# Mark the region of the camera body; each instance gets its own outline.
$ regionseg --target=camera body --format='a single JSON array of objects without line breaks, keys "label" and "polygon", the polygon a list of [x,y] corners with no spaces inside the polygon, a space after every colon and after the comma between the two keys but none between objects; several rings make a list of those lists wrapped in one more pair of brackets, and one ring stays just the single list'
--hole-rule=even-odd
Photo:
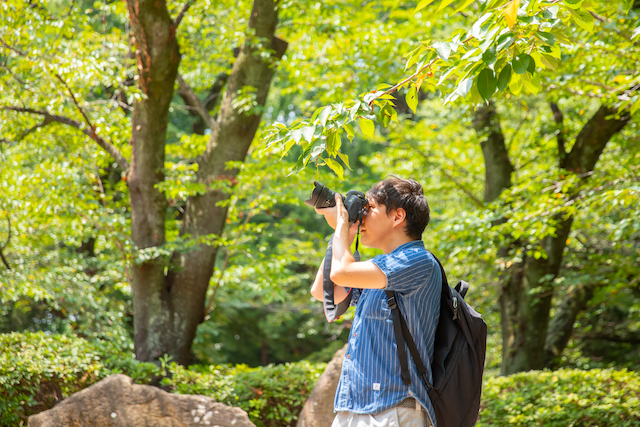
[{"label": "camera body", "polygon": [[[362,220],[363,211],[368,202],[364,193],[356,190],[349,190],[345,196],[341,196],[344,205],[349,215],[349,222],[352,224]],[[317,207],[318,209],[332,207],[336,205],[335,198],[335,192],[317,181],[314,181],[314,189],[309,199],[305,201],[305,204],[312,207]]]}]

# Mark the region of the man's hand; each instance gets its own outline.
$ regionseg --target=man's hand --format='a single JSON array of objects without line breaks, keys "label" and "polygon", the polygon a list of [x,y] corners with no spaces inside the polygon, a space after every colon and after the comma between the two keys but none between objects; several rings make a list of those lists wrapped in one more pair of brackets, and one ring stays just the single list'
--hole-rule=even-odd
[{"label": "man's hand", "polygon": [[347,211],[343,204],[341,194],[336,193],[335,197],[336,205],[332,207],[318,209],[317,206],[315,209],[316,213],[324,216],[328,224],[335,230],[339,223],[349,227],[349,231],[348,235],[350,244],[354,240],[358,229],[357,223],[349,224],[349,216]]},{"label": "man's hand", "polygon": [[[331,228],[335,229],[337,224],[338,211],[337,206],[338,205],[330,207],[324,208],[320,208],[315,207],[315,211],[319,214],[324,216],[327,222]],[[340,198],[341,203],[341,197],[336,193],[336,199]]]}]

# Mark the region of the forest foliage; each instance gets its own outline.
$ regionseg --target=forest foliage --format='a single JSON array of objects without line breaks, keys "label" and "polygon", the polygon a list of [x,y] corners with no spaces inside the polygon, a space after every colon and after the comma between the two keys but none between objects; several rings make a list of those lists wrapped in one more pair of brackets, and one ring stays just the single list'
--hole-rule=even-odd
[{"label": "forest foliage", "polygon": [[[307,292],[331,230],[303,201],[309,196],[315,178],[337,191],[364,190],[388,174],[414,178],[422,184],[433,213],[423,241],[443,261],[450,280],[465,279],[471,283],[470,303],[486,317],[490,332],[487,367],[491,373],[547,368],[638,368],[640,333],[640,140],[638,130],[640,111],[640,6],[637,1],[519,0],[393,2],[311,1],[279,2],[276,37],[289,43],[280,60],[248,28],[252,2],[166,1],[167,13],[174,19],[181,58],[167,117],[162,177],[154,187],[166,203],[163,243],[139,248],[133,239],[132,198],[126,167],[132,162],[133,112],[146,99],[127,4],[117,1],[70,1],[26,2],[10,0],[0,4],[0,332],[3,340],[16,339],[15,331],[37,342],[43,333],[69,349],[89,345],[111,350],[94,354],[100,361],[76,360],[78,372],[54,364],[41,370],[75,378],[59,388],[64,396],[119,368],[94,368],[111,352],[136,353],[132,268],[160,261],[166,278],[175,266],[173,258],[215,247],[215,264],[200,308],[204,314],[190,349],[198,366],[245,364],[253,368],[224,368],[235,374],[251,377],[254,367],[299,361],[300,385],[318,372],[312,363],[327,361],[346,340],[352,314],[331,325]],[[225,90],[241,46],[249,46],[275,70],[264,106],[256,102],[257,87],[248,86],[228,95],[237,117],[262,117],[246,159],[227,163],[222,179],[201,181],[202,163],[221,114]],[[519,408],[518,376],[492,380],[484,420],[508,411],[513,423],[553,422],[552,410]],[[189,201],[216,192],[225,195],[215,206],[227,209],[222,233],[196,236],[182,233]],[[594,371],[611,383],[627,381],[628,372]],[[542,387],[556,387],[551,375],[525,379]],[[577,396],[592,386],[574,390],[567,385],[557,396]],[[599,419],[581,406],[576,419]],[[523,338],[512,325],[530,325]],[[628,413],[637,420],[637,397]],[[524,357],[532,346],[539,350],[535,358]],[[82,383],[75,380],[79,371],[90,373]],[[281,375],[276,365],[267,378]],[[365,259],[378,252],[364,248]]]}]

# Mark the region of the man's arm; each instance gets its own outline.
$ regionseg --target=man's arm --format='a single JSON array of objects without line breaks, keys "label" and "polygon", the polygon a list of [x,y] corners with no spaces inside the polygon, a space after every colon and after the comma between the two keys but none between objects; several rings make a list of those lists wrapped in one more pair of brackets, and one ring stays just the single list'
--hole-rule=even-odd
[{"label": "man's arm", "polygon": [[333,253],[330,279],[339,287],[354,287],[364,289],[382,289],[386,287],[387,281],[386,275],[371,261],[360,262],[356,262],[350,250],[349,230],[348,213],[344,207],[340,196],[336,195],[337,218],[336,225],[336,231],[333,238]]},{"label": "man's arm", "polygon": [[[325,259],[323,258],[322,262],[321,262],[314,281],[310,292],[312,296],[316,299],[320,301],[324,301],[323,285],[324,277],[324,265]],[[344,300],[348,296],[348,292],[345,287],[339,286],[334,284],[334,303],[338,304]]]}]

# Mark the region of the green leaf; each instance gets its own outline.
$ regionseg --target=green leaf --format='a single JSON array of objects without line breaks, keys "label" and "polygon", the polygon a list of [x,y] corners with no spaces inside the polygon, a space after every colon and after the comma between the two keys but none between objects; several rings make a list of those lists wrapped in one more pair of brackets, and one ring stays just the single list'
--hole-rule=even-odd
[{"label": "green leaf", "polygon": [[351,170],[349,163],[349,159],[347,155],[340,152],[339,151],[338,156],[343,162],[347,167],[348,168]]},{"label": "green leaf", "polygon": [[348,138],[352,142],[355,135],[355,132],[351,124],[347,123],[344,126],[345,131],[347,132]]},{"label": "green leaf", "polygon": [[480,94],[485,101],[488,101],[493,94],[496,90],[497,86],[497,81],[493,70],[485,67],[478,75],[476,79],[476,85]]},{"label": "green leaf", "polygon": [[357,115],[357,114],[362,103],[360,100],[356,100],[354,105],[349,109],[349,119],[353,121]]},{"label": "green leaf", "polygon": [[454,11],[452,14],[453,15],[457,14],[458,13],[467,8],[470,4],[474,2],[476,0],[466,0],[458,6]]},{"label": "green leaf", "polygon": [[512,68],[510,64],[506,64],[504,68],[501,71],[498,78],[498,84],[497,82],[498,88],[501,92],[502,91],[507,87],[511,79],[512,72]]},{"label": "green leaf", "polygon": [[310,160],[313,161],[317,158],[325,151],[326,145],[327,144],[323,143],[315,146],[311,149],[310,154]]},{"label": "green leaf", "polygon": [[631,115],[632,115],[637,111],[640,109],[640,97],[638,97],[638,99],[631,105],[630,110]]},{"label": "green leaf", "polygon": [[319,115],[319,120],[323,127],[326,127],[326,122],[329,117],[330,116],[332,111],[332,107],[330,106],[325,106],[327,107],[323,108]]},{"label": "green leaf", "polygon": [[302,129],[302,134],[304,138],[307,142],[312,142],[314,138],[315,128],[314,126],[307,126]]},{"label": "green leaf", "polygon": [[571,40],[559,29],[555,29],[550,32],[554,35],[555,39],[561,43],[569,45],[572,44]]},{"label": "green leaf", "polygon": [[494,47],[492,45],[492,47],[488,49],[483,53],[482,57],[483,63],[484,61],[487,66],[489,66],[493,65],[496,61],[496,52]]},{"label": "green leaf", "polygon": [[522,78],[521,78],[519,74],[512,74],[511,80],[509,83],[509,89],[515,96],[519,96],[522,90],[523,86]]},{"label": "green leaf", "polygon": [[524,54],[525,55],[520,55],[513,59],[512,62],[513,71],[518,74],[525,74],[529,66],[529,62],[532,60],[531,56]]},{"label": "green leaf", "polygon": [[478,91],[477,87],[474,83],[470,91],[470,94],[471,100],[473,104],[480,104],[484,102],[483,98],[481,96]]},{"label": "green leaf", "polygon": [[512,33],[507,33],[502,35],[497,39],[496,44],[496,52],[499,52],[506,49],[510,47],[514,41],[514,37]]},{"label": "green leaf", "polygon": [[446,62],[448,59],[451,52],[451,47],[449,43],[445,42],[437,42],[439,43],[434,43],[433,46],[438,56],[439,57]]},{"label": "green leaf", "polygon": [[554,45],[556,40],[555,36],[551,33],[547,32],[537,31],[536,34],[537,37],[546,43],[550,45]]},{"label": "green leaf", "polygon": [[571,13],[574,22],[584,29],[589,32],[593,32],[594,23],[594,19],[590,12],[583,9],[575,10],[571,8],[567,8]]},{"label": "green leaf", "polygon": [[426,7],[434,1],[435,0],[423,0],[419,2],[414,12],[415,13]]},{"label": "green leaf", "polygon": [[328,134],[326,139],[327,149],[327,153],[331,156],[335,157],[339,151],[341,147],[341,139],[339,135],[339,131],[335,131]]},{"label": "green leaf", "polygon": [[326,158],[324,159],[323,159],[332,171],[342,180],[344,180],[344,170],[342,166],[336,161],[330,158]]},{"label": "green leaf", "polygon": [[416,88],[415,86],[412,86],[408,91],[406,95],[406,102],[408,106],[413,112],[415,115],[417,109],[418,101],[417,93]]},{"label": "green leaf", "polygon": [[456,89],[456,91],[460,96],[464,97],[468,94],[471,89],[473,85],[473,77],[469,77],[462,80],[461,80]]},{"label": "green leaf", "polygon": [[583,0],[564,0],[564,4],[570,8],[572,9],[576,9],[580,8],[583,2]]},{"label": "green leaf", "polygon": [[546,67],[555,71],[557,70],[558,64],[557,59],[547,54],[544,54],[540,55],[540,60],[544,65]]},{"label": "green leaf", "polygon": [[436,12],[436,13],[441,11],[446,7],[450,5],[454,0],[442,0],[442,2]]},{"label": "green leaf", "polygon": [[360,128],[363,134],[367,136],[372,138],[374,135],[375,127],[374,122],[368,119],[360,118],[358,120]]},{"label": "green leaf", "polygon": [[529,63],[527,69],[528,72],[533,75],[534,73],[535,75],[536,66],[535,61],[531,56],[527,55],[530,59],[529,58]]},{"label": "green leaf", "polygon": [[531,93],[535,95],[539,92],[540,88],[540,85],[538,80],[534,77],[530,75],[526,73],[522,75],[522,79],[525,89],[526,89]]},{"label": "green leaf", "polygon": [[302,130],[298,128],[299,129],[294,129],[290,131],[290,135],[293,140],[294,140],[296,144],[299,143],[302,137]]}]

